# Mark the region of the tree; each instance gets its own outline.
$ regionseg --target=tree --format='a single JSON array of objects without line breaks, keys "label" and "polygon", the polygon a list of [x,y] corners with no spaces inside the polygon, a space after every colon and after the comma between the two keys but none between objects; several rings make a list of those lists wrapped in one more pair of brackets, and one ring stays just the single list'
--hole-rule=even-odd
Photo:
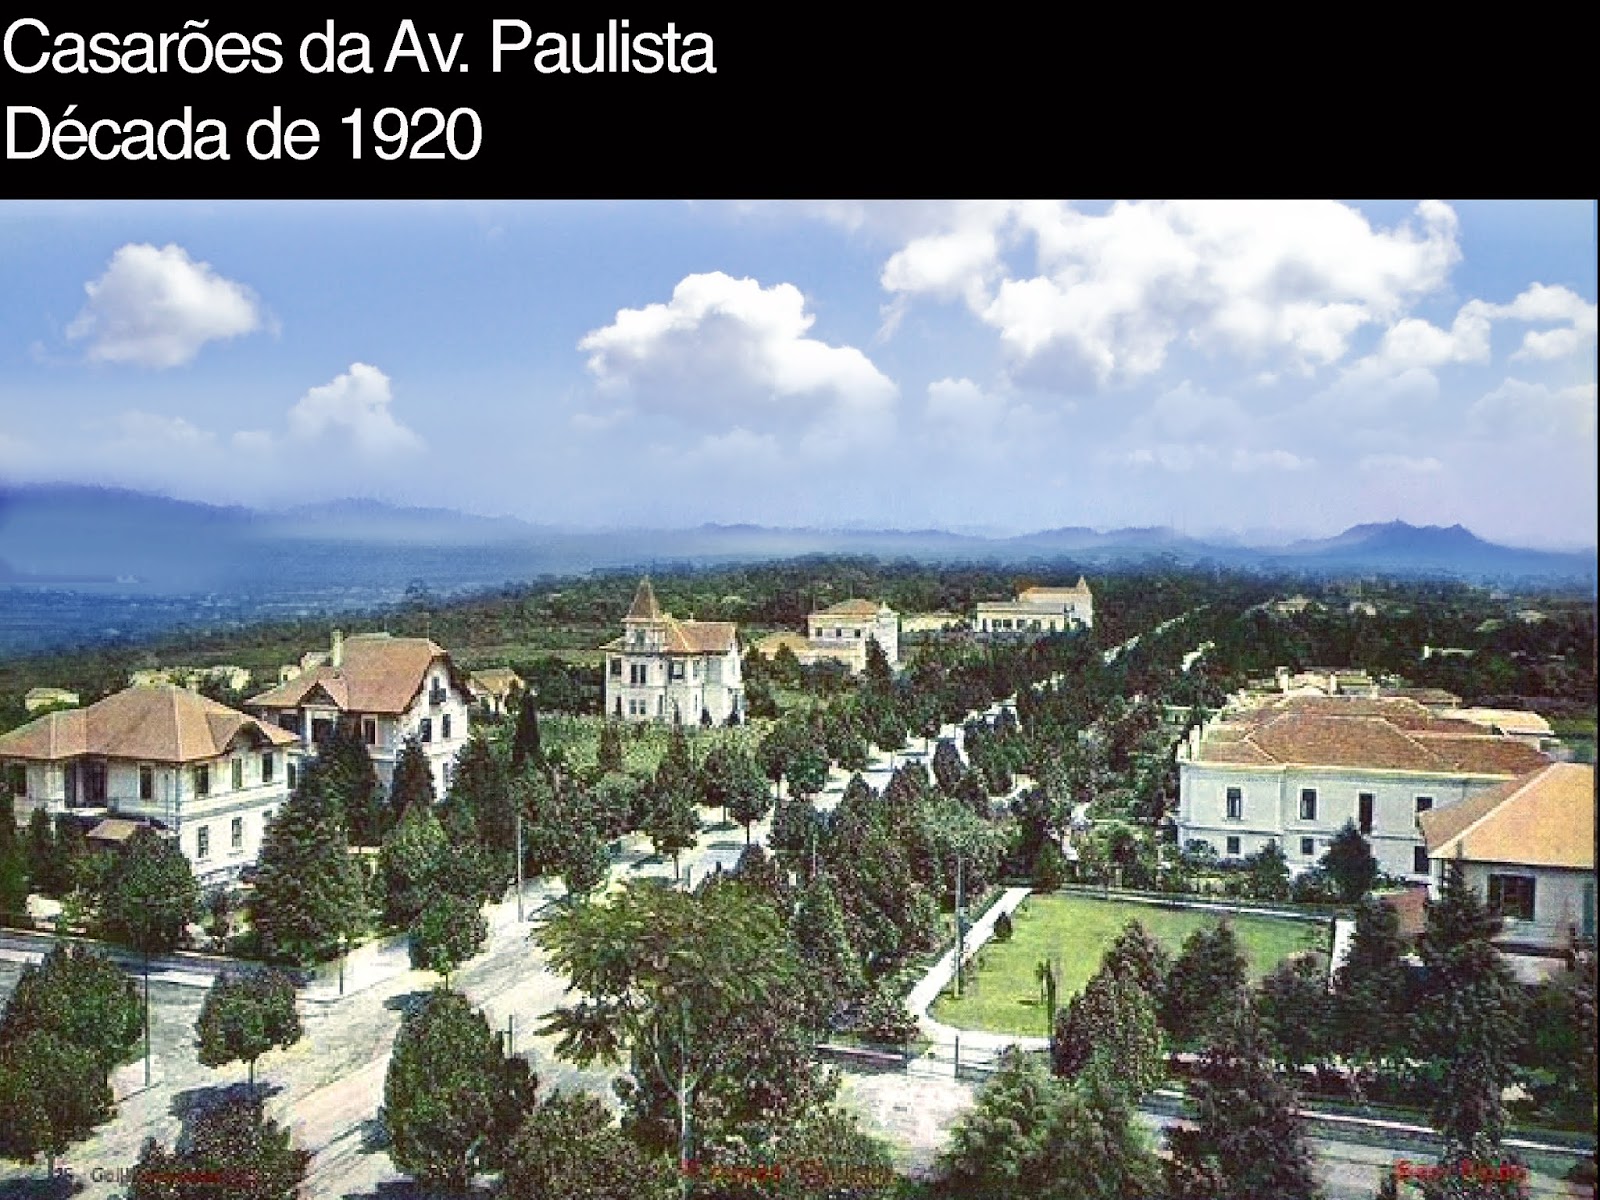
[{"label": "tree", "polygon": [[480,905],[471,900],[447,893],[441,893],[430,900],[414,920],[409,931],[409,958],[413,969],[428,970],[440,974],[448,988],[450,976],[459,965],[479,953],[487,942],[488,930]]},{"label": "tree", "polygon": [[1356,903],[1368,894],[1378,875],[1379,867],[1368,843],[1353,822],[1347,822],[1331,842],[1319,865],[1336,882],[1343,902]]},{"label": "tree", "polygon": [[1288,867],[1284,853],[1276,840],[1269,840],[1261,850],[1246,859],[1250,893],[1255,899],[1274,900],[1287,900],[1290,893]]},{"label": "tree", "polygon": [[650,804],[644,830],[651,839],[656,855],[671,854],[674,864],[674,876],[679,876],[679,856],[682,850],[695,846],[699,827],[699,820],[692,790],[692,780],[669,773],[658,772],[658,777],[650,788]]},{"label": "tree", "polygon": [[756,1130],[730,1143],[710,1148],[709,1154],[694,1164],[696,1195],[718,1200],[811,1200],[825,1196],[839,1200],[893,1200],[903,1194],[888,1151],[881,1142],[862,1131],[856,1118],[833,1107],[812,1109],[792,1125],[769,1134]]},{"label": "tree", "polygon": [[773,802],[765,778],[760,769],[749,755],[741,753],[734,756],[734,766],[729,775],[725,802],[733,819],[744,826],[746,843],[750,843],[751,836],[750,827],[764,818],[772,810]]},{"label": "tree", "polygon": [[1135,1128],[1127,1111],[1117,1106],[1101,1107],[1053,1076],[1039,1058],[1008,1047],[973,1109],[959,1122],[938,1162],[943,1175],[937,1192],[944,1197],[997,1200],[1123,1200],[1160,1194],[1160,1162]]},{"label": "tree", "polygon": [[514,855],[516,840],[516,813],[505,763],[480,731],[476,731],[457,756],[444,806],[446,810],[461,810],[468,816],[476,839],[485,849],[498,856]]},{"label": "tree", "polygon": [[1170,958],[1164,948],[1150,936],[1138,920],[1130,920],[1104,955],[1101,969],[1127,974],[1156,1001],[1163,995],[1165,982],[1170,966]]},{"label": "tree", "polygon": [[605,884],[609,877],[611,858],[605,842],[597,831],[585,822],[577,822],[568,837],[560,861],[560,874],[570,897],[582,900]]},{"label": "tree", "polygon": [[379,846],[390,821],[385,811],[383,791],[367,747],[354,720],[336,721],[330,736],[319,746],[317,754],[330,803],[334,804],[343,821],[348,839],[353,845]]},{"label": "tree", "polygon": [[220,973],[209,990],[196,1023],[199,1063],[214,1068],[239,1060],[247,1063],[249,1087],[253,1090],[255,1063],[260,1056],[275,1047],[285,1048],[297,1042],[302,1035],[294,981],[282,972],[271,970],[242,975]]},{"label": "tree", "polygon": [[296,791],[280,810],[264,836],[252,908],[253,920],[266,956],[304,964],[331,953],[366,924],[366,904],[360,867],[349,855],[344,830],[324,790],[320,769],[314,760],[304,766]]},{"label": "tree", "polygon": [[1164,1051],[1153,1000],[1132,977],[1102,968],[1057,1016],[1051,1045],[1053,1070],[1059,1075],[1082,1080],[1090,1095],[1111,1098],[1123,1106],[1131,1105],[1159,1085],[1164,1076]]},{"label": "tree", "polygon": [[454,853],[441,824],[430,804],[413,804],[406,808],[386,838],[379,859],[379,876],[382,881],[384,920],[388,925],[407,928],[439,893],[438,876],[442,861]]},{"label": "tree", "polygon": [[1237,989],[1224,998],[1223,1013],[1189,1090],[1196,1112],[1195,1129],[1169,1129],[1168,1189],[1171,1200],[1212,1200],[1221,1195],[1233,1200],[1313,1200],[1320,1195],[1308,1139],[1297,1109],[1296,1094],[1278,1075],[1248,994]]},{"label": "tree", "polygon": [[866,982],[859,955],[850,941],[832,879],[826,871],[821,871],[801,890],[791,929],[798,956],[809,968],[808,978],[814,980],[824,1001],[823,1011],[829,1014],[862,993]]},{"label": "tree", "polygon": [[111,874],[101,899],[100,918],[105,935],[115,942],[150,955],[169,952],[184,942],[189,924],[199,913],[199,890],[188,861],[173,839],[163,837],[147,826],[137,829],[120,850],[117,869]]},{"label": "tree", "polygon": [[0,1156],[28,1164],[45,1155],[47,1176],[55,1177],[55,1159],[74,1142],[82,1139],[113,1114],[113,1098],[104,1066],[94,1051],[51,1032],[36,1029],[0,1045],[0,1114]]},{"label": "tree", "polygon": [[935,750],[932,762],[933,772],[939,788],[947,795],[954,796],[967,771],[952,738],[941,738]]},{"label": "tree", "polygon": [[129,1200],[212,1200],[221,1194],[245,1200],[298,1200],[312,1154],[292,1146],[290,1132],[264,1116],[261,1099],[253,1093],[229,1097],[199,1112],[193,1120],[185,1144],[170,1152],[153,1138],[148,1139],[132,1172],[127,1193]]},{"label": "tree", "polygon": [[1356,907],[1354,931],[1346,958],[1334,975],[1334,1019],[1338,1045],[1356,1059],[1381,1060],[1397,1054],[1405,1044],[1412,989],[1410,974],[1403,960],[1405,949],[1399,933],[1399,916],[1394,907],[1370,896]]},{"label": "tree", "polygon": [[725,1052],[729,1026],[743,1013],[772,1005],[796,990],[796,972],[777,913],[736,883],[689,893],[632,883],[605,904],[583,906],[559,913],[534,934],[556,969],[584,999],[553,1011],[541,1032],[560,1036],[556,1053],[580,1064],[630,1062],[636,1084],[666,1089],[677,1128],[677,1158],[685,1187],[693,1143],[693,1118],[697,1093],[715,1084],[715,1066]]},{"label": "tree", "polygon": [[1222,920],[1214,926],[1197,930],[1186,940],[1179,956],[1168,973],[1161,1001],[1161,1023],[1177,1049],[1207,1038],[1211,1028],[1235,1003],[1246,982],[1246,961],[1230,924]]},{"label": "tree", "polygon": [[389,820],[393,822],[403,820],[405,813],[413,807],[432,809],[436,799],[431,766],[417,739],[412,737],[406,739],[396,758],[389,796]]},{"label": "tree", "polygon": [[143,1005],[135,985],[119,967],[99,953],[87,947],[58,943],[48,952],[40,964],[25,966],[0,1019],[0,1046],[15,1042],[31,1033],[47,1033],[90,1052],[106,1072],[142,1034]]},{"label": "tree", "polygon": [[597,752],[597,768],[602,775],[623,772],[625,764],[620,728],[617,723],[608,719],[602,721]]},{"label": "tree", "polygon": [[510,1143],[496,1196],[502,1200],[669,1200],[677,1191],[672,1169],[665,1161],[648,1155],[618,1130],[611,1115],[599,1101],[584,1093],[557,1093],[551,1095],[528,1116]]},{"label": "tree", "polygon": [[524,696],[518,706],[516,726],[511,747],[510,765],[513,772],[521,772],[526,764],[530,764],[537,769],[543,769],[546,765],[541,743],[537,709],[537,699],[532,693]]},{"label": "tree", "polygon": [[11,818],[11,796],[0,786],[0,928],[12,924],[23,928],[30,923],[27,914],[27,902],[30,892],[29,856],[26,847],[18,836],[15,821]]},{"label": "tree", "polygon": [[464,1192],[477,1173],[501,1167],[509,1141],[533,1107],[536,1083],[524,1059],[504,1057],[501,1043],[484,1018],[459,993],[441,988],[430,993],[405,1019],[396,1037],[386,1079],[383,1111],[393,1162],[425,1186],[456,1193]]},{"label": "tree", "polygon": [[1296,1070],[1319,1059],[1329,1044],[1332,1008],[1327,990],[1327,975],[1323,961],[1313,956],[1304,955],[1282,962],[1262,981],[1256,998],[1263,1032],[1277,1048],[1279,1060]]}]

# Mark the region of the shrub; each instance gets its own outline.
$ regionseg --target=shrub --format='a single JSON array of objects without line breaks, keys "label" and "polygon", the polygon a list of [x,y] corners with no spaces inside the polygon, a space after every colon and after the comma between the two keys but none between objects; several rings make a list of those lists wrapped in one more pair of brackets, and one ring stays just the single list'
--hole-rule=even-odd
[{"label": "shrub", "polygon": [[1010,940],[1014,932],[1012,919],[1009,914],[1003,912],[997,918],[993,927],[993,936],[996,941],[1005,942]]}]

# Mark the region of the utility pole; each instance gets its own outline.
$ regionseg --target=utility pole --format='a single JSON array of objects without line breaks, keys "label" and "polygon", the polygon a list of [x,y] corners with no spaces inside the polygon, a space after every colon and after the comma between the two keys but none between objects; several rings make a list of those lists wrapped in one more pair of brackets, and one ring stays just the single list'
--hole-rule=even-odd
[{"label": "utility pole", "polygon": [[964,948],[963,881],[964,856],[958,854],[957,864],[955,914],[956,928],[955,995],[959,1000],[961,993],[961,977]]}]

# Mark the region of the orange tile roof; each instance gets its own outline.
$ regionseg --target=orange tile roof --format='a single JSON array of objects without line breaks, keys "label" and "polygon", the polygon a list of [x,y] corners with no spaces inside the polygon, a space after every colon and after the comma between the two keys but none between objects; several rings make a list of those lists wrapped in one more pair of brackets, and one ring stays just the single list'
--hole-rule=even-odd
[{"label": "orange tile roof", "polygon": [[1200,743],[1197,761],[1266,765],[1285,764],[1511,777],[1549,763],[1549,759],[1523,742],[1490,734],[1469,722],[1439,719],[1411,700],[1377,700],[1331,696],[1296,696],[1269,703],[1236,719],[1209,726]]},{"label": "orange tile roof", "polygon": [[1430,857],[1591,870],[1595,869],[1595,778],[1592,764],[1554,763],[1450,806],[1421,814],[1420,821]]},{"label": "orange tile roof", "polygon": [[876,617],[882,606],[880,602],[863,599],[848,599],[813,613],[812,616],[837,616]]},{"label": "orange tile roof", "polygon": [[634,598],[626,615],[626,619],[660,619],[664,614],[658,602],[649,579],[645,577],[639,584]]},{"label": "orange tile roof", "polygon": [[289,746],[297,741],[293,734],[185,689],[170,685],[157,685],[124,690],[85,708],[49,714],[0,736],[0,756],[50,762],[86,755],[171,763],[202,761],[220,756],[242,735],[255,745]]},{"label": "orange tile roof", "polygon": [[247,701],[252,707],[275,708],[297,708],[320,687],[329,702],[343,711],[393,714],[404,713],[423,686],[428,671],[434,662],[443,659],[455,685],[465,693],[469,687],[442,648],[427,638],[392,637],[384,634],[361,634],[343,639],[341,666],[323,664]]}]

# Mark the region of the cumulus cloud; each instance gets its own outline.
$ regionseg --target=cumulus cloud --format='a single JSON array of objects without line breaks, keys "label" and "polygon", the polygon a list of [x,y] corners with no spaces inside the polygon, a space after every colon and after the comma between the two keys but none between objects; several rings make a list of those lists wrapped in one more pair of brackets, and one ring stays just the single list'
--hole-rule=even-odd
[{"label": "cumulus cloud", "polygon": [[1060,412],[1041,410],[1014,397],[986,390],[968,378],[947,378],[930,383],[918,426],[919,437],[928,446],[969,459],[1017,464],[1045,453],[1061,441]]},{"label": "cumulus cloud", "polygon": [[[1374,229],[1357,210],[1334,202],[1302,202],[1119,202],[1098,216],[1055,202],[1032,202],[965,212],[959,225],[915,238],[889,260],[880,281],[896,297],[963,298],[973,313],[996,330],[1019,370],[1092,387],[1147,376],[1161,369],[1175,344],[1257,358],[1278,355],[1289,369],[1306,372],[1344,357],[1358,328],[1393,320],[1418,298],[1442,286],[1460,255],[1455,212],[1437,201],[1420,204],[1411,220],[1393,229]],[[1032,270],[1012,271],[1005,252],[1032,243]]]},{"label": "cumulus cloud", "polygon": [[1534,283],[1510,304],[1497,307],[1496,314],[1505,318],[1532,323],[1555,323],[1562,326],[1556,329],[1527,331],[1518,350],[1511,356],[1513,360],[1554,360],[1571,356],[1593,343],[1597,333],[1597,305],[1585,301],[1570,289]]},{"label": "cumulus cloud", "polygon": [[1479,399],[1468,412],[1469,424],[1473,431],[1494,438],[1543,438],[1563,441],[1593,439],[1596,429],[1597,387],[1594,382],[1553,389],[1547,384],[1508,378],[1498,388]]},{"label": "cumulus cloud", "polygon": [[329,383],[309,389],[287,414],[291,437],[304,442],[332,438],[345,440],[361,456],[375,459],[411,452],[422,448],[422,438],[396,420],[391,409],[392,397],[390,377],[374,366],[358,362]]},{"label": "cumulus cloud", "polygon": [[1440,473],[1444,468],[1439,458],[1431,456],[1414,456],[1395,453],[1377,453],[1363,456],[1358,463],[1358,469],[1364,472],[1387,474],[1399,473],[1419,475]]},{"label": "cumulus cloud", "polygon": [[887,430],[898,388],[858,348],[830,345],[806,335],[815,321],[799,289],[787,282],[764,288],[757,280],[714,273],[687,276],[675,288],[670,301],[619,311],[611,324],[587,334],[579,343],[602,396],[646,414],[714,433],[738,426],[754,434],[781,433],[795,437],[801,449],[824,456]]},{"label": "cumulus cloud", "polygon": [[182,247],[172,244],[159,248],[149,244],[131,243],[118,248],[101,278],[84,284],[89,301],[67,329],[68,339],[87,340],[90,360],[165,368],[189,363],[207,342],[240,336],[262,328],[264,318],[257,299],[246,286],[219,276],[209,263],[193,261]]},{"label": "cumulus cloud", "polygon": [[212,432],[201,429],[185,418],[168,416],[135,410],[121,413],[115,420],[115,441],[127,449],[156,453],[168,450],[192,452],[213,449],[216,444],[216,437]]}]

